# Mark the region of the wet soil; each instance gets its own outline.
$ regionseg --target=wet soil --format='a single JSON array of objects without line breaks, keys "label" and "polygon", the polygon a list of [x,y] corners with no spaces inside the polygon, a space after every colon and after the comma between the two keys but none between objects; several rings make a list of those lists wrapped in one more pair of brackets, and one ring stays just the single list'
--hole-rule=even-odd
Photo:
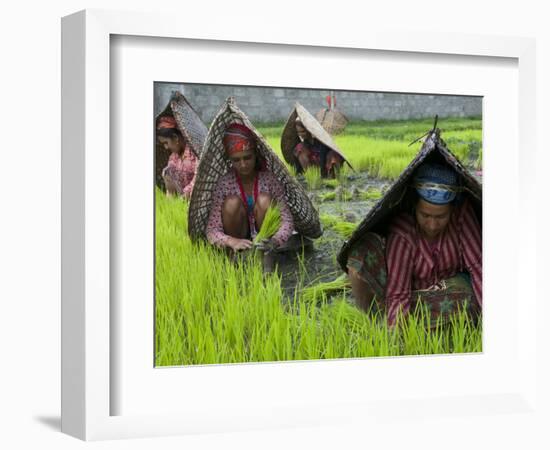
[{"label": "wet soil", "polygon": [[[324,227],[323,235],[310,245],[293,252],[287,252],[273,255],[272,260],[267,264],[273,264],[281,274],[283,291],[287,297],[293,298],[296,289],[300,290],[304,287],[321,282],[332,281],[343,273],[336,259],[337,255],[344,243],[344,237],[332,229]],[[386,180],[378,180],[370,178],[367,173],[351,174],[343,184],[333,188],[323,188],[313,191],[309,191],[311,200],[318,209],[321,216],[325,214],[338,217],[342,221],[358,224],[378,200],[359,200],[356,196],[349,199],[342,199],[342,192],[352,193],[363,192],[374,188],[384,193],[391,183]],[[336,200],[321,201],[322,195],[330,192],[336,192]],[[305,182],[299,178],[306,189]]]}]

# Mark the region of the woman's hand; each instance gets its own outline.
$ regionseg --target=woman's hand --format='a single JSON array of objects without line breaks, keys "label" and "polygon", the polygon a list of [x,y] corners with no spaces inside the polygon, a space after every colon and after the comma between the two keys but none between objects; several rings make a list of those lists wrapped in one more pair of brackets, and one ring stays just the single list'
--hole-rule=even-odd
[{"label": "woman's hand", "polygon": [[248,249],[252,247],[252,241],[251,241],[247,239],[242,239],[231,237],[230,237],[227,242],[227,246],[228,246],[234,250],[235,252]]},{"label": "woman's hand", "polygon": [[176,184],[170,176],[164,173],[164,169],[163,172],[163,177],[165,185],[166,191],[167,196],[173,195],[177,193],[177,186]]},{"label": "woman's hand", "polygon": [[273,240],[271,239],[262,239],[259,243],[255,244],[257,248],[267,253],[268,253],[274,250],[277,246]]}]

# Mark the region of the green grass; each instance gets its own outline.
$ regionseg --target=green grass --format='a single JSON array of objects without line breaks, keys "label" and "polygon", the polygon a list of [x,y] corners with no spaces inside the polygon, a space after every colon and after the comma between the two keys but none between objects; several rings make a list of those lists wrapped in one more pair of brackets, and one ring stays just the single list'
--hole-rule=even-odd
[{"label": "green grass", "polygon": [[[349,303],[346,296],[347,280],[342,276],[333,282],[314,284],[301,291],[297,290],[293,301],[284,301],[280,277],[276,274],[263,274],[259,260],[253,256],[234,261],[212,246],[201,243],[192,245],[187,234],[186,218],[188,203],[176,197],[168,198],[157,190],[156,195],[156,276],[155,280],[156,304],[155,354],[156,364],[162,366],[340,358],[481,351],[481,327],[473,325],[463,317],[458,316],[452,326],[433,330],[426,327],[421,314],[409,314],[399,327],[389,330],[383,315],[365,314]],[[305,271],[305,261],[302,255],[301,272]]]}]

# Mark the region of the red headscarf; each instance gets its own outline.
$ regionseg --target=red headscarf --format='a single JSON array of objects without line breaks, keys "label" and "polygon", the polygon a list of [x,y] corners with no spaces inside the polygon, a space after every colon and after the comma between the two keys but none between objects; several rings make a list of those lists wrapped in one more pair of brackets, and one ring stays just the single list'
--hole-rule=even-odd
[{"label": "red headscarf", "polygon": [[173,116],[162,116],[158,119],[157,128],[158,130],[162,129],[166,129],[177,128],[177,123]]},{"label": "red headscarf", "polygon": [[223,138],[223,145],[228,155],[254,148],[255,143],[255,139],[254,135],[250,129],[244,125],[237,123],[232,123],[226,129]]}]

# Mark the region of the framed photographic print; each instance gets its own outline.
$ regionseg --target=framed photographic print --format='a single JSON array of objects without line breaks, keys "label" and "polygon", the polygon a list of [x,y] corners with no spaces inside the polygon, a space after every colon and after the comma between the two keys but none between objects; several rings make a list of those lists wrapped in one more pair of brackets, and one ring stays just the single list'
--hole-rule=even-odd
[{"label": "framed photographic print", "polygon": [[[534,254],[534,235],[523,234],[532,219],[529,172],[533,166],[534,43],[529,39],[442,35],[401,34],[378,32],[331,36],[294,30],[283,37],[271,28],[206,31],[192,22],[183,33],[170,15],[84,11],[63,19],[63,236],[62,431],[86,440],[347,423],[353,424],[400,421],[409,416],[431,420],[435,407],[439,417],[536,414],[536,355],[529,351],[537,340],[528,312],[537,302],[526,261]],[[377,333],[361,326],[368,316],[350,303],[354,289],[343,276],[358,231],[377,231],[391,217],[383,214],[406,196],[418,168],[426,161],[456,166],[483,229],[483,316],[471,347],[437,347],[442,351],[424,351],[413,346],[413,330],[391,350],[367,352],[366,337]],[[281,224],[291,215],[296,237],[298,244],[292,257],[273,256],[271,243],[282,244],[278,231],[254,243],[265,217],[247,214],[248,197],[252,197],[251,210],[259,203],[265,170],[273,172],[281,185],[269,191],[278,201]],[[248,223],[241,237],[230,233],[219,181],[236,173],[241,177],[233,194]],[[355,138],[360,148],[386,141],[398,142],[411,153],[393,167],[388,155],[370,161],[352,146]],[[318,174],[307,164],[316,160],[297,124],[330,149],[319,153]],[[242,311],[255,302],[265,321],[248,323]],[[255,266],[243,266],[239,245],[257,250]],[[318,285],[336,280],[345,281],[331,297]],[[252,141],[256,152],[249,181],[245,157]],[[315,273],[315,249],[326,258],[326,272]],[[215,202],[220,207],[221,235],[211,218]],[[414,117],[414,108],[430,108],[430,119]],[[392,330],[383,319],[377,321],[378,330]],[[319,245],[323,228],[331,238]],[[185,163],[195,159],[191,177]],[[399,177],[412,161],[409,175]],[[323,323],[336,337],[324,334]],[[178,130],[177,138],[163,130]],[[480,200],[483,176],[483,212]],[[380,177],[372,177],[375,164]],[[507,257],[501,258],[504,241]]]}]

